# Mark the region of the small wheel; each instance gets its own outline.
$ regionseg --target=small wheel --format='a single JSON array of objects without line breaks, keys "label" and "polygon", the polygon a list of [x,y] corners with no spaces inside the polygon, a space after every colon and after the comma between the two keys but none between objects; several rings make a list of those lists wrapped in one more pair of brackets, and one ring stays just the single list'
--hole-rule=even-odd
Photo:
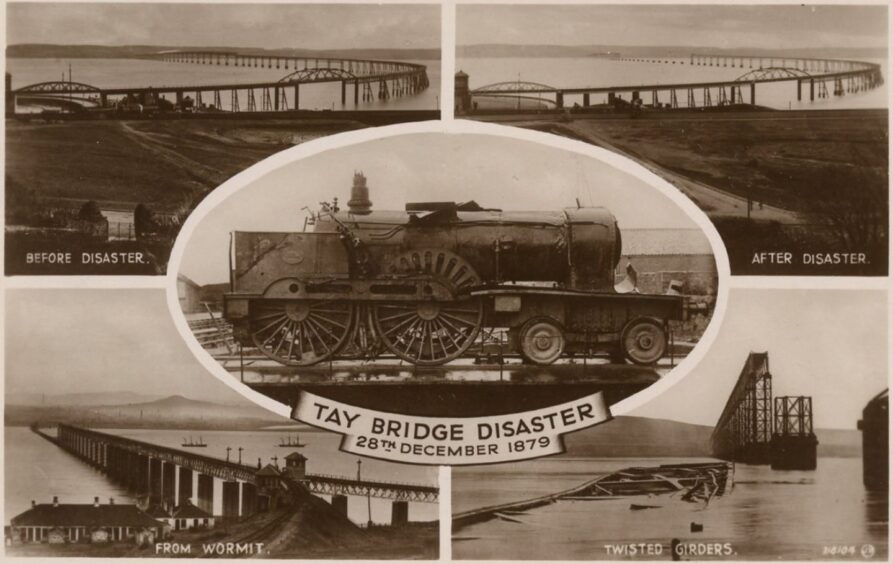
[{"label": "small wheel", "polygon": [[551,364],[560,358],[565,349],[566,341],[563,329],[553,320],[546,318],[535,318],[526,322],[519,332],[520,352],[524,359],[534,364],[545,365]]},{"label": "small wheel", "polygon": [[483,320],[483,303],[478,299],[467,299],[455,302],[435,302],[431,301],[410,303],[378,304],[371,308],[370,317],[376,333],[386,347],[399,358],[417,365],[438,365],[457,358],[467,350],[475,340],[481,328]]},{"label": "small wheel", "polygon": [[350,302],[329,300],[266,300],[253,304],[251,333],[254,343],[264,355],[282,364],[293,366],[308,366],[330,358],[343,346],[353,332],[355,308]]},{"label": "small wheel", "polygon": [[667,348],[667,336],[665,330],[655,319],[638,318],[629,322],[623,330],[621,340],[624,353],[627,359],[636,364],[643,365],[655,364],[665,353]]}]

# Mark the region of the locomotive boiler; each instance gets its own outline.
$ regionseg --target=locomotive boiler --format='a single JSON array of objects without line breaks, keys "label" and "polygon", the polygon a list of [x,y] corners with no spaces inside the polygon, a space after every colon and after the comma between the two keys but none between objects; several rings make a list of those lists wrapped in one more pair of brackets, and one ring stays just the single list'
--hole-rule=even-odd
[{"label": "locomotive boiler", "polygon": [[389,354],[416,365],[438,365],[463,356],[498,334],[506,336],[506,353],[517,353],[527,362],[546,366],[567,355],[601,352],[639,364],[652,364],[664,355],[668,345],[668,321],[682,318],[683,298],[677,295],[649,295],[615,290],[615,270],[621,256],[621,234],[614,216],[602,207],[578,207],[555,211],[522,212],[485,208],[475,203],[434,202],[406,204],[403,211],[373,211],[365,176],[356,173],[347,211],[339,208],[336,201],[323,204],[302,232],[234,232],[232,242],[231,291],[225,295],[224,316],[233,324],[236,341],[286,365],[305,366],[324,361]]}]

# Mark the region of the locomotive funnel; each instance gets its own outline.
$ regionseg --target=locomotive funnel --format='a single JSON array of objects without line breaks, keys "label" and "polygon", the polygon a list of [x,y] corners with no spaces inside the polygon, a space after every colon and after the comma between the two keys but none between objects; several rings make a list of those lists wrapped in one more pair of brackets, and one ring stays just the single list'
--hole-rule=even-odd
[{"label": "locomotive funnel", "polygon": [[353,183],[351,191],[351,197],[348,203],[348,209],[350,213],[357,215],[367,215],[371,213],[372,202],[369,198],[369,190],[366,183],[368,181],[362,172],[355,172],[353,179]]}]

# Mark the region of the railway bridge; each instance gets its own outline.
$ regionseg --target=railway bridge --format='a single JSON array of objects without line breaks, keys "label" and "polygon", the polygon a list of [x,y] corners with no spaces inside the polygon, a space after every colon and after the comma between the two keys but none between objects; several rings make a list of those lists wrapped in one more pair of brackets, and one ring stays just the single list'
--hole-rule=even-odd
[{"label": "railway bridge", "polygon": [[750,464],[770,464],[775,469],[795,469],[806,470],[815,469],[817,440],[813,431],[812,420],[812,398],[807,396],[782,396],[773,398],[768,353],[750,353],[711,436],[712,452],[717,458]]},{"label": "railway bridge", "polygon": [[[848,60],[734,55],[693,55],[688,60],[652,58],[622,58],[618,61],[740,68],[748,70],[734,79],[689,82],[587,87],[556,87],[536,82],[522,81],[503,82],[486,85],[469,91],[456,93],[456,101],[486,98],[516,99],[520,110],[522,100],[532,100],[551,108],[564,109],[573,96],[577,107],[584,108],[599,104],[615,105],[619,102],[657,109],[705,108],[747,104],[757,105],[757,86],[775,83],[786,83],[795,86],[797,100],[801,101],[808,95],[809,101],[875,89],[884,83],[880,65],[869,62]],[[473,109],[459,107],[460,111]]]},{"label": "railway bridge", "polygon": [[[436,486],[355,479],[344,476],[305,473],[302,455],[290,456],[286,468],[270,465],[261,468],[229,461],[67,424],[58,424],[56,436],[35,427],[35,432],[100,471],[138,496],[148,495],[152,500],[168,506],[179,505],[188,500],[209,513],[231,518],[250,515],[270,508],[276,497],[296,483],[315,494],[331,496],[332,505],[347,514],[347,496],[375,497],[393,501],[392,518],[396,523],[408,520],[408,503],[436,503],[440,492]],[[220,496],[214,493],[221,487]]]},{"label": "railway bridge", "polygon": [[150,59],[168,63],[218,65],[246,68],[280,69],[285,74],[277,80],[262,80],[219,83],[120,87],[104,88],[64,80],[33,84],[8,92],[14,101],[51,104],[84,109],[131,108],[189,111],[269,112],[300,110],[301,85],[332,83],[340,86],[340,101],[343,108],[347,106],[350,92],[355,107],[365,103],[412,95],[427,89],[429,82],[425,65],[406,62],[343,58],[303,57],[246,54],[218,51],[168,51],[157,54]]}]

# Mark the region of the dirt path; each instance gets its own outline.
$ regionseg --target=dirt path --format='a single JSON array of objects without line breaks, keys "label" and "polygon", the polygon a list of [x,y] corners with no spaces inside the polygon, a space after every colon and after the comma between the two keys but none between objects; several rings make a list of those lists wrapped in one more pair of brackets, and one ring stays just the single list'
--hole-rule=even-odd
[{"label": "dirt path", "polygon": [[[599,146],[633,159],[678,188],[711,217],[747,217],[747,199],[715,187],[668,170],[657,163],[631,151],[620,148],[595,131],[591,124],[583,120],[561,124],[551,123],[547,125],[535,122],[514,124],[519,126],[546,131]],[[784,224],[797,224],[803,221],[796,212],[768,205],[754,203],[750,212],[750,217],[757,220],[774,221]]]},{"label": "dirt path", "polygon": [[125,121],[119,122],[123,132],[129,136],[134,142],[143,148],[150,154],[180,169],[203,186],[213,188],[225,181],[230,175],[186,157],[175,148],[167,136],[158,134],[141,131]]}]

